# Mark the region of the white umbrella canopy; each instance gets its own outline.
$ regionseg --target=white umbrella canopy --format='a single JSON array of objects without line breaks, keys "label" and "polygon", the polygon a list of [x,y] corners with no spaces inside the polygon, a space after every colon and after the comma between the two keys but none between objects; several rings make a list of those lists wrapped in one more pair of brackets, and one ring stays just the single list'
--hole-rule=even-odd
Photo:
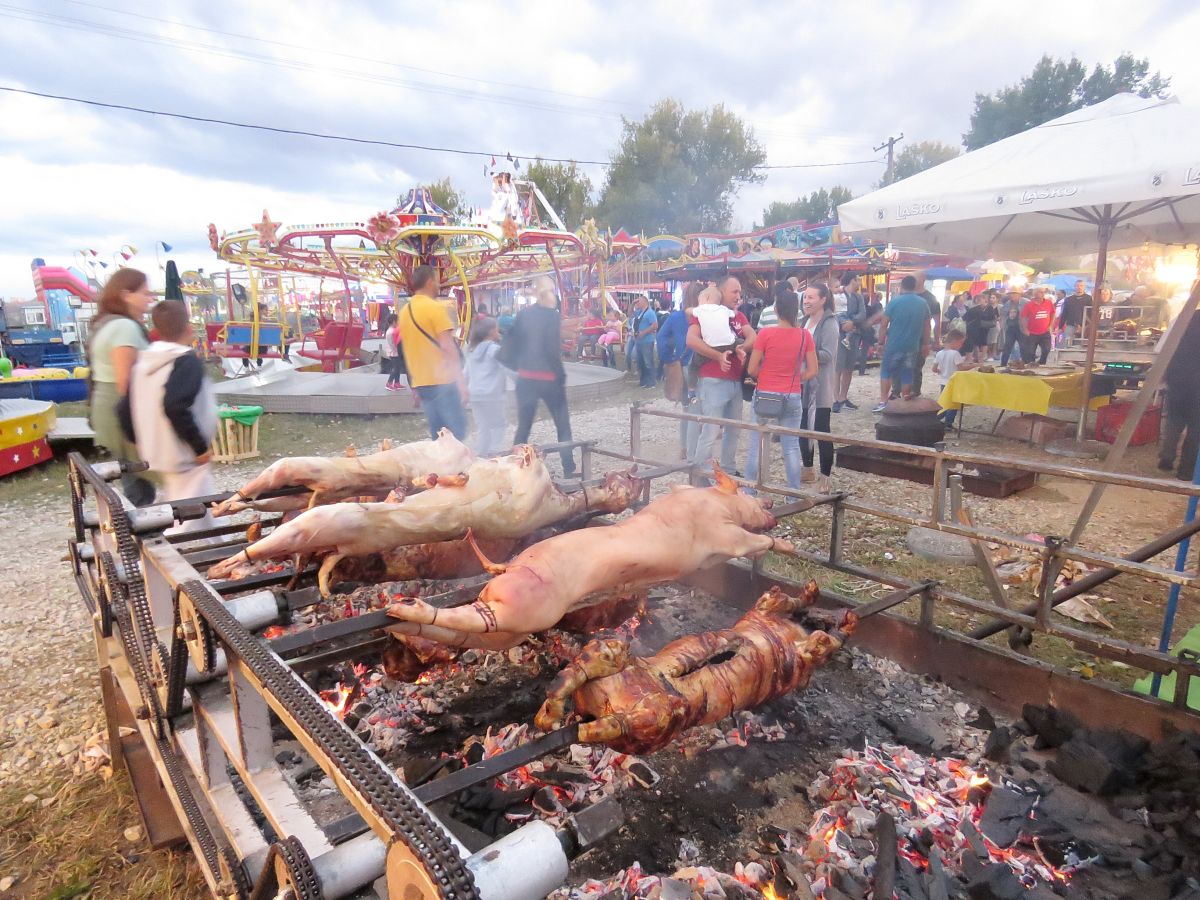
[{"label": "white umbrella canopy", "polygon": [[1200,110],[1177,102],[1122,94],[969,153],[839,206],[838,215],[842,230],[854,235],[933,251],[984,258],[1030,258],[1132,247],[1147,243],[1193,243],[1200,238]]}]

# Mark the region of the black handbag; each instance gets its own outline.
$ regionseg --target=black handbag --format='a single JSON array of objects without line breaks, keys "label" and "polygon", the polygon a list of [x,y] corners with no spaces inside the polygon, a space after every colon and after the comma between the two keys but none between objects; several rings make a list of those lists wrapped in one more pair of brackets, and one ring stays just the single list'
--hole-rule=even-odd
[{"label": "black handbag", "polygon": [[[793,392],[764,391],[756,388],[753,395],[752,408],[757,418],[764,419],[776,419],[780,417],[784,410],[786,399]],[[802,355],[797,357],[797,364],[793,372],[790,388],[794,388],[796,377],[804,368],[806,361]],[[801,345],[803,351],[803,341]]]},{"label": "black handbag", "polygon": [[783,414],[785,400],[788,395],[781,392],[766,392],[756,389],[753,400],[753,409],[757,417],[761,419],[768,418],[778,418]]}]

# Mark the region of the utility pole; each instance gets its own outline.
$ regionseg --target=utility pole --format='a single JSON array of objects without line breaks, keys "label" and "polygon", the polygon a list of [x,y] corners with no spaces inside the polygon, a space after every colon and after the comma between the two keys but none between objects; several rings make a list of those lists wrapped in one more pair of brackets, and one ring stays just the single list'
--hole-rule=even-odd
[{"label": "utility pole", "polygon": [[878,147],[872,148],[877,152],[886,148],[887,152],[887,166],[883,184],[889,184],[893,181],[894,167],[894,146],[905,137],[902,131],[898,137],[890,137]]}]

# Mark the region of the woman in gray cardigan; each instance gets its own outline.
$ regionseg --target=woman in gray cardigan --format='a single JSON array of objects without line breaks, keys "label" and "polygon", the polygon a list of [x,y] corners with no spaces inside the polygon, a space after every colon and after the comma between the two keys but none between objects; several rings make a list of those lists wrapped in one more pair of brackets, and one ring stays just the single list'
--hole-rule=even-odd
[{"label": "woman in gray cardigan", "polygon": [[[806,288],[803,298],[803,325],[813,336],[817,348],[818,376],[805,384],[804,413],[801,427],[829,434],[836,381],[836,362],[840,337],[840,328],[835,311],[834,297],[827,284],[819,283]],[[831,475],[834,458],[834,449],[831,441],[819,440],[818,445],[820,476],[817,480],[817,493],[826,495],[832,491]],[[810,440],[801,439],[801,450],[804,467],[804,481],[812,481],[813,451]]]}]

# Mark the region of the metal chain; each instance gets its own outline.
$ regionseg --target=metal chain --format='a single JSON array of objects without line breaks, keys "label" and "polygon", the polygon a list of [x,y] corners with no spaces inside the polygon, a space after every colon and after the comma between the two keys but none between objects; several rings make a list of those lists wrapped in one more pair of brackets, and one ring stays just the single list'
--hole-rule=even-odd
[{"label": "metal chain", "polygon": [[391,772],[387,771],[342,722],[333,717],[285,664],[266,650],[262,642],[246,631],[201,581],[193,579],[179,586],[230,653],[247,666],[261,683],[284,706],[310,739],[319,745],[356,792],[366,799],[392,832],[420,859],[444,900],[476,900],[479,896],[473,877],[447,834]]},{"label": "metal chain", "polygon": [[[131,578],[126,588],[136,585],[138,590],[127,590],[129,603],[116,605],[112,610],[131,671],[149,715],[157,751],[200,854],[214,884],[219,884],[224,880],[221,869],[222,857],[234,879],[230,895],[240,900],[246,896],[248,885],[245,875],[231,850],[219,844],[192,792],[172,745],[162,728],[164,722],[159,705],[159,697],[150,680],[145,657],[134,635],[131,618],[132,611],[137,610],[149,618],[148,604],[139,579]],[[126,548],[133,543],[128,521],[116,492],[106,483],[97,478],[89,480],[98,495],[102,494],[108,509],[121,512],[113,517],[113,524],[127,574],[138,574],[135,543],[131,570]],[[119,585],[111,555],[106,553],[113,586]],[[155,639],[154,651],[162,665],[163,646]],[[81,470],[81,476],[87,479],[87,473]]]}]

